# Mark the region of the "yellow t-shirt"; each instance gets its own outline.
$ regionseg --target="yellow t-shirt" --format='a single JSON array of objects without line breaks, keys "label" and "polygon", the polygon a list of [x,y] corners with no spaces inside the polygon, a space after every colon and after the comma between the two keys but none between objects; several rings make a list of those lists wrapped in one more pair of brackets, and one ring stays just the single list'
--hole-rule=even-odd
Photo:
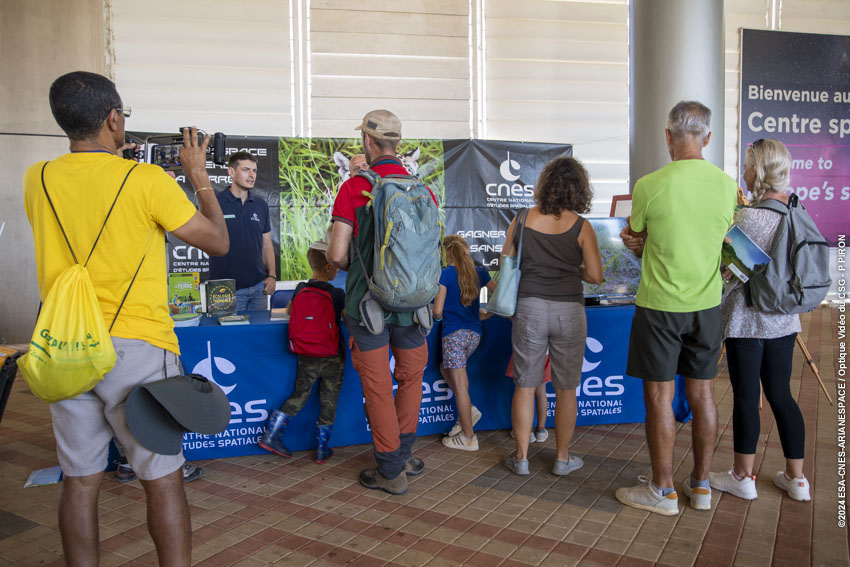
[{"label": "yellow t-shirt", "polygon": [[[165,241],[164,231],[173,231],[189,221],[196,210],[179,185],[158,166],[139,164],[129,176],[87,266],[108,328],[144,254],[147,254],[111,332],[112,336],[141,340],[179,354],[179,347],[168,310]],[[68,153],[48,163],[44,171],[44,183],[78,261],[84,265],[122,182],[135,162],[102,152]],[[41,180],[43,161],[29,167],[24,177],[24,196],[26,212],[33,231],[40,296],[43,302],[58,275],[74,262],[42,187]]]}]

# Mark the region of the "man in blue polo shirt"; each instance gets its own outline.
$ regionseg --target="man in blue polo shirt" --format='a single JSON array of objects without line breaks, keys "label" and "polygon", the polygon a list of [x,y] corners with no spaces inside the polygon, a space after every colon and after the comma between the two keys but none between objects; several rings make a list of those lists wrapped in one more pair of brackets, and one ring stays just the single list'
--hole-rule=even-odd
[{"label": "man in blue polo shirt", "polygon": [[229,253],[221,257],[210,257],[210,279],[234,279],[236,283],[236,302],[238,311],[268,309],[266,296],[274,292],[276,283],[275,262],[270,229],[269,209],[266,202],[252,192],[257,174],[257,158],[250,153],[242,151],[231,155],[228,162],[228,172],[233,184],[217,195],[227,226],[231,245]]}]

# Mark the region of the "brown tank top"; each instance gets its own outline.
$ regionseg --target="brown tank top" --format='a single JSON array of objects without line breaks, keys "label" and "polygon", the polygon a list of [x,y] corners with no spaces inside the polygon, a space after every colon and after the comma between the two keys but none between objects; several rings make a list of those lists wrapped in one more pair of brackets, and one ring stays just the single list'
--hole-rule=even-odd
[{"label": "brown tank top", "polygon": [[[553,301],[574,302],[584,303],[584,299],[580,267],[583,261],[583,254],[578,239],[584,220],[580,215],[569,231],[558,234],[549,234],[536,231],[526,226],[523,241],[521,265],[521,277],[518,290],[518,297],[537,297]],[[518,243],[519,231],[515,231],[514,246]]]}]

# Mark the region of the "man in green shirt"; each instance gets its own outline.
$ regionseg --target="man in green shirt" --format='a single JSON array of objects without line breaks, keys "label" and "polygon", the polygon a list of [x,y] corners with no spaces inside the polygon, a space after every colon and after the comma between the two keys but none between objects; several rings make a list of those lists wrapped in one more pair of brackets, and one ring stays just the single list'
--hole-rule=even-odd
[{"label": "man in green shirt", "polygon": [[638,290],[629,348],[627,374],[643,379],[646,410],[646,432],[652,468],[652,480],[634,487],[621,488],[616,491],[616,498],[624,504],[664,515],[678,515],[678,498],[673,482],[672,459],[676,431],[672,405],[676,374],[686,376],[686,394],[694,416],[692,429],[694,468],[680,486],[694,509],[709,510],[711,505],[709,474],[717,426],[717,413],[713,398],[713,379],[716,375],[722,340],[720,308],[722,281],[719,271],[722,242],[732,222],[736,201],[737,183],[720,169],[703,158],[702,150],[710,141],[709,123],[711,111],[699,102],[682,101],[670,111],[665,135],[672,163],[638,180],[633,191],[633,209],[629,224],[621,235],[627,247],[643,258],[642,275]]}]

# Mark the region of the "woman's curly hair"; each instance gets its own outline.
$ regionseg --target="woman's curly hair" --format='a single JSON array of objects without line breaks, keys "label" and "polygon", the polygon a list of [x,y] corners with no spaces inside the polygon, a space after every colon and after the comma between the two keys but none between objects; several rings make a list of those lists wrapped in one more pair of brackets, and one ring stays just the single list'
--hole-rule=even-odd
[{"label": "woman's curly hair", "polygon": [[549,162],[544,168],[535,186],[534,195],[535,200],[542,214],[553,215],[557,218],[565,209],[580,214],[588,213],[591,209],[593,194],[588,174],[583,165],[577,160],[571,157],[558,157]]}]

